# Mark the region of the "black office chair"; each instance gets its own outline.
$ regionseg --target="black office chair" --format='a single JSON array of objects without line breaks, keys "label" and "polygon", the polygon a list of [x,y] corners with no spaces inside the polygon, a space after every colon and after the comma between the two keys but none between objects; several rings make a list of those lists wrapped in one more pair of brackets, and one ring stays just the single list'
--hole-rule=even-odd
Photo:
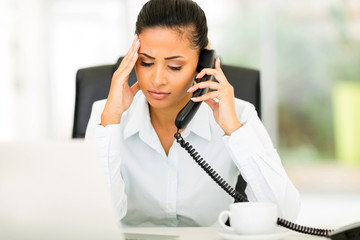
[{"label": "black office chair", "polygon": [[[76,89],[75,108],[73,129],[72,138],[84,138],[86,129],[90,115],[93,102],[98,100],[107,98],[113,73],[117,69],[123,58],[123,57],[118,59],[116,64],[91,67],[78,70],[76,76]],[[234,88],[235,97],[248,101],[254,105],[258,113],[259,117],[261,117],[261,105],[260,82],[260,75],[259,71],[240,67],[226,65],[222,64],[221,67],[228,80]],[[246,183],[240,174],[236,187],[239,192],[244,193],[246,185]],[[129,77],[129,85],[131,85],[137,81],[134,68]]]}]

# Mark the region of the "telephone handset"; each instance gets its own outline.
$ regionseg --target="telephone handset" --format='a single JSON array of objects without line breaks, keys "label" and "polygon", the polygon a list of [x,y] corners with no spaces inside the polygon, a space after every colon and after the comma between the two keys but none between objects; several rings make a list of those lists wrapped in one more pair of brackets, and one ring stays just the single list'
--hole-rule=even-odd
[{"label": "telephone handset", "polygon": [[[247,198],[237,191],[220,176],[212,168],[196,151],[190,144],[183,139],[179,131],[181,129],[185,128],[194,116],[200,106],[201,102],[194,102],[190,100],[182,110],[178,114],[175,121],[177,131],[174,135],[176,140],[190,155],[209,176],[222,188],[237,201],[242,202],[248,202]],[[343,227],[337,230],[323,229],[307,227],[296,224],[281,218],[278,218],[277,223],[278,225],[289,229],[301,233],[330,238],[334,240],[353,240],[360,239],[360,223],[357,223]],[[204,68],[213,68],[215,59],[215,50],[203,50],[200,55],[197,68],[197,72],[199,72]],[[198,97],[208,92],[208,88],[204,89],[198,89],[193,93],[193,97]],[[214,77],[211,75],[205,75],[199,82],[208,81],[213,81]]]},{"label": "telephone handset", "polygon": [[[184,129],[192,119],[199,108],[202,102],[194,102],[190,100],[185,106],[178,114],[175,121],[175,124],[178,129]],[[202,69],[207,68],[212,68],[214,67],[215,57],[215,51],[213,50],[204,49],[200,54],[197,67],[197,72],[200,72]],[[193,97],[198,97],[208,92],[208,88],[204,88],[206,89],[200,89],[196,90],[193,94]],[[214,76],[210,75],[205,75],[200,81],[200,82],[207,81],[212,81],[214,80]]]}]

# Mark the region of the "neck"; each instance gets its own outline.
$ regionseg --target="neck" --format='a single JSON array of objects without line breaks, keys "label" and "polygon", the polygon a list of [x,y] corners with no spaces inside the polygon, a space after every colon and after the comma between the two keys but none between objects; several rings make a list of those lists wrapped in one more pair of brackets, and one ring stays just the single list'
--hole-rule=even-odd
[{"label": "neck", "polygon": [[156,126],[158,127],[172,129],[172,128],[176,129],[175,125],[175,121],[176,117],[179,112],[190,100],[192,94],[188,94],[182,101],[177,104],[177,105],[166,108],[154,108],[150,106],[149,107],[151,121],[154,127]]}]

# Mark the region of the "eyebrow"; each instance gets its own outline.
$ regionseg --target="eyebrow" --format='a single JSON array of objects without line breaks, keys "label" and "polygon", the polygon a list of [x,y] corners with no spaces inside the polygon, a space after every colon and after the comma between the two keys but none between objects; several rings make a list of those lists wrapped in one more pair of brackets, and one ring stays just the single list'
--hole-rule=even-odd
[{"label": "eyebrow", "polygon": [[[170,57],[163,58],[166,60],[169,60],[179,58],[185,58],[181,56],[172,56]],[[151,59],[155,59],[155,58],[145,53],[138,53],[145,56],[146,56],[146,57]]]}]

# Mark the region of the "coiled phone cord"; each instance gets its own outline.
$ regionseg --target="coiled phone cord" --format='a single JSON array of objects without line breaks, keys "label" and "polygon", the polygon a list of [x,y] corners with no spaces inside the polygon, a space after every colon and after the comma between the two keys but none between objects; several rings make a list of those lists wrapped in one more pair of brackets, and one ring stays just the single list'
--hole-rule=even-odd
[{"label": "coiled phone cord", "polygon": [[[180,145],[180,146],[186,150],[195,161],[215,182],[231,196],[237,201],[244,202],[249,202],[249,200],[235,189],[222,178],[198,153],[190,144],[183,139],[178,129],[174,136],[176,140]],[[326,229],[322,229],[302,226],[281,218],[277,218],[277,224],[281,226],[297,232],[312,235],[324,237],[328,237],[328,234],[335,230]]]}]

